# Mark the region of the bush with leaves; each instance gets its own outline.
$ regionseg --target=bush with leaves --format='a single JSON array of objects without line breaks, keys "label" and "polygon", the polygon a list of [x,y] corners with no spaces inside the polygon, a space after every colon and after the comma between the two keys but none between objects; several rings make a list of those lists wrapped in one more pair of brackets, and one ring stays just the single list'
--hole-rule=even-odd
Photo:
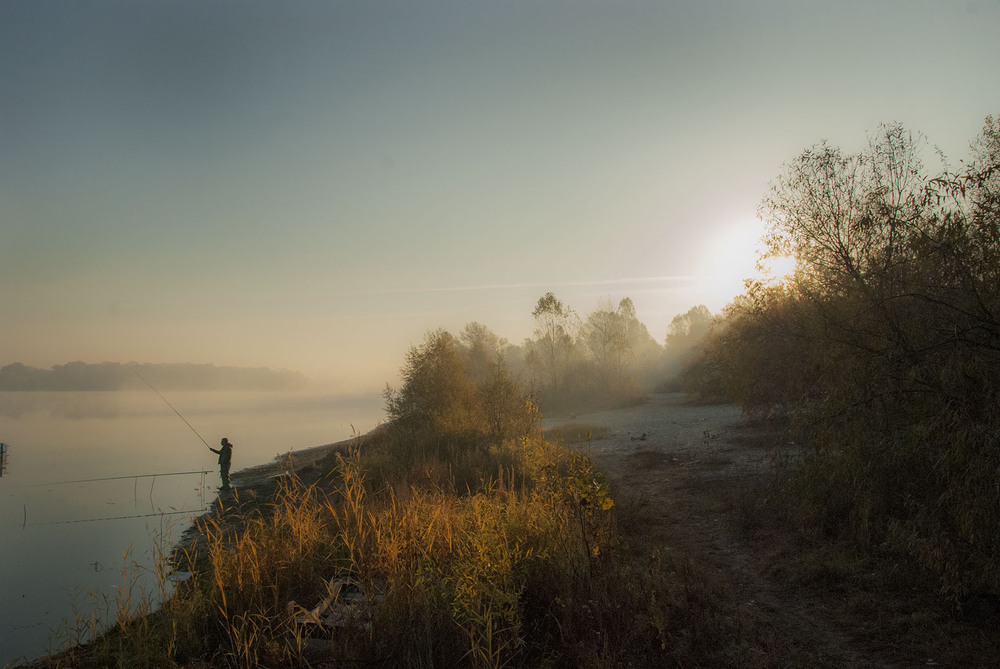
[{"label": "bush with leaves", "polygon": [[798,264],[793,278],[783,286],[754,285],[731,306],[688,373],[693,386],[716,384],[751,413],[790,415],[798,439],[811,443],[814,452],[799,460],[788,488],[795,491],[799,516],[804,525],[850,537],[865,545],[896,551],[938,574],[943,589],[957,596],[978,589],[1000,590],[1000,496],[995,493],[1000,474],[1000,238],[1000,123],[988,117],[971,162],[960,172],[928,176],[921,159],[927,142],[897,124],[886,126],[856,155],[822,144],[804,152],[788,166],[760,207],[769,226],[768,245],[772,254],[793,254]]},{"label": "bush with leaves", "polygon": [[445,330],[438,330],[428,333],[423,344],[410,349],[401,372],[403,383],[398,390],[387,387],[384,393],[387,414],[395,429],[409,435],[405,441],[410,449],[402,464],[411,464],[414,457],[435,453],[446,455],[485,449],[524,436],[534,425],[534,415],[526,403],[527,393],[509,370],[504,359],[505,343],[480,324],[470,324],[463,333],[463,341],[458,340]]}]

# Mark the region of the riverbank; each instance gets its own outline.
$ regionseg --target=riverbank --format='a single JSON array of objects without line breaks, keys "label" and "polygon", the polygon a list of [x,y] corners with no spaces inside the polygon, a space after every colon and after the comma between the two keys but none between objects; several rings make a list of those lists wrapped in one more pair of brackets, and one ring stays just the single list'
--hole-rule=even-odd
[{"label": "riverbank", "polygon": [[[184,571],[170,567],[173,557],[191,546],[198,534],[196,525],[225,515],[231,518],[236,510],[231,492],[209,497],[204,512],[192,510],[185,520],[173,522],[166,528],[155,528],[157,520],[153,519],[154,531],[140,530],[130,544],[124,539],[116,557],[121,565],[110,566],[110,561],[102,557],[89,568],[101,570],[101,576],[113,570],[115,575],[99,592],[95,586],[86,592],[78,585],[73,591],[63,590],[58,593],[59,600],[74,597],[73,608],[54,623],[53,631],[48,633],[48,643],[36,646],[39,650],[10,660],[12,666],[44,667],[55,666],[71,666],[57,659],[66,655],[67,640],[92,637],[94,617],[88,613],[89,609],[77,610],[79,597],[83,597],[83,605],[91,604],[98,616],[113,624],[123,586],[128,586],[134,604],[140,596],[136,579],[143,579],[149,592],[155,592],[160,577],[155,573],[165,566],[163,577],[176,580],[178,574],[168,575],[172,571]],[[357,441],[356,437],[294,451],[233,472],[234,491],[245,500],[244,508],[255,505],[266,507],[272,499],[280,473],[294,471],[307,476],[323,459],[340,450],[345,450]],[[89,544],[101,541],[106,524],[84,523],[68,526],[72,528],[88,528],[93,537],[78,541],[79,554],[90,556]],[[157,503],[167,489],[162,481],[156,483]],[[60,649],[52,658],[41,655],[46,647]],[[208,481],[218,485],[218,469],[208,475]],[[129,497],[131,503],[132,482],[127,480]],[[21,620],[31,625],[31,619],[22,615]],[[378,433],[377,427],[361,436]],[[140,487],[139,501],[146,502]],[[246,457],[245,447],[238,455]],[[29,505],[35,516],[40,514]],[[123,559],[121,550],[127,550]],[[184,516],[169,515],[178,519]],[[24,656],[38,658],[27,660]]]},{"label": "riverbank", "polygon": [[[518,663],[546,657],[553,666],[645,666],[652,662],[682,666],[814,666],[818,667],[989,666],[1000,647],[998,629],[957,615],[930,587],[885,570],[888,566],[833,541],[803,536],[777,513],[769,488],[790,448],[770,426],[745,423],[735,406],[692,404],[681,394],[657,394],[641,405],[544,422],[548,441],[564,443],[572,452],[531,445],[535,467],[510,466],[514,452],[477,463],[479,485],[454,495],[456,465],[423,461],[400,480],[399,457],[378,430],[361,437],[375,442],[365,461],[350,453],[356,439],[315,447],[236,473],[234,494],[220,497],[211,515],[200,520],[212,538],[201,553],[216,581],[197,586],[218,590],[192,638],[179,640],[167,666],[206,667],[254,658],[265,666],[295,666],[299,660],[327,667],[337,657],[392,657],[400,664],[469,664],[468,647]],[[308,607],[323,599],[324,588],[336,580],[355,579],[367,602],[379,601],[348,635],[326,630],[318,638],[298,639],[301,655],[290,655],[286,608],[300,601]],[[504,644],[483,646],[494,632]],[[268,641],[243,642],[248,631]],[[227,625],[215,632],[220,610]],[[257,610],[262,596],[274,605]]]},{"label": "riverbank", "polygon": [[[568,666],[594,666],[606,652],[643,666],[667,653],[643,601],[652,589],[618,563],[613,503],[603,479],[587,458],[542,440],[533,406],[521,405],[524,432],[501,441],[447,441],[456,437],[413,424],[365,436],[361,448],[343,444],[320,447],[293,463],[271,462],[247,472],[216,504],[218,513],[201,519],[191,573],[155,613],[119,616],[111,630],[86,647],[76,647],[36,666],[114,666],[127,660],[130,666],[332,666],[345,657],[383,666],[540,665],[557,656]],[[347,602],[337,598],[348,587]]]},{"label": "riverbank", "polygon": [[379,438],[389,427],[384,422],[369,432],[348,439],[280,454],[270,461],[241,469],[231,474],[231,489],[220,489],[206,512],[194,517],[171,552],[170,562],[177,571],[186,572],[205,554],[200,540],[204,539],[204,528],[212,524],[237,524],[251,510],[258,513],[275,503],[276,494],[281,481],[294,477],[300,484],[314,486],[327,493],[334,483],[325,475],[336,460],[337,454],[347,454],[351,448],[360,448],[368,440]]}]

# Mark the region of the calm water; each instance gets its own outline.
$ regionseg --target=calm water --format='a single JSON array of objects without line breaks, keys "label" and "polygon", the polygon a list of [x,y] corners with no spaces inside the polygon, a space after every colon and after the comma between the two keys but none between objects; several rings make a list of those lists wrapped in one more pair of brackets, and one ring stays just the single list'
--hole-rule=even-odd
[{"label": "calm water", "polygon": [[[188,526],[191,518],[214,500],[219,481],[216,459],[197,436],[154,392],[18,393],[0,392],[0,441],[9,445],[7,467],[0,489],[0,667],[17,658],[31,658],[60,647],[65,639],[65,622],[102,613],[104,599],[115,597],[124,569],[135,563],[146,568],[152,565],[157,543],[168,548]],[[269,461],[277,454],[338,441],[374,428],[384,417],[380,395],[335,396],[282,393],[212,393],[163,393],[168,400],[213,448],[224,435],[234,443],[233,471]],[[206,470],[208,474],[165,474]],[[153,588],[151,577],[139,586]],[[112,477],[126,477],[112,480],[87,481]]]}]

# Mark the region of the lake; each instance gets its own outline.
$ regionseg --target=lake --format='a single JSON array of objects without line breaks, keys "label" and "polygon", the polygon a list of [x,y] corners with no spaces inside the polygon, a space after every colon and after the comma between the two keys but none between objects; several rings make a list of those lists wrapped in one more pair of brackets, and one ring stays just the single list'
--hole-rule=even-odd
[{"label": "lake", "polygon": [[217,459],[198,435],[215,449],[224,435],[234,444],[232,471],[268,462],[276,455],[343,440],[370,430],[384,419],[382,397],[377,393],[349,396],[283,392],[164,392],[164,396],[183,418],[151,392],[0,392],[0,441],[8,445],[7,464],[0,486],[0,667],[15,659],[33,658],[64,646],[80,621],[103,615],[106,601],[113,601],[122,586],[123,569],[131,574],[124,588],[153,589],[154,579],[148,575],[159,549],[168,550],[198,514],[214,501],[219,483]]}]

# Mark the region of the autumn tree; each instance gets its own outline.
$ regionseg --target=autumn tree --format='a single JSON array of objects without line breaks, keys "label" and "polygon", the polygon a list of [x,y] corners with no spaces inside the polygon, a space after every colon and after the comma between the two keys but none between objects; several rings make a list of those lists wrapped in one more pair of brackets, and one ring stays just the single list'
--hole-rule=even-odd
[{"label": "autumn tree", "polygon": [[626,297],[618,303],[617,312],[624,325],[625,335],[630,357],[639,372],[659,366],[662,355],[662,348],[651,335],[647,327],[637,317],[635,306],[630,298]]},{"label": "autumn tree", "polygon": [[415,441],[430,437],[446,448],[452,449],[474,443],[476,434],[483,421],[483,414],[476,395],[476,387],[466,375],[464,357],[455,338],[445,330],[436,330],[427,334],[422,345],[410,347],[401,370],[402,384],[399,390],[387,387],[384,393],[387,415],[398,427],[413,432]]},{"label": "autumn tree", "polygon": [[492,374],[491,368],[504,358],[505,352],[509,346],[508,342],[498,336],[486,326],[477,322],[470,322],[463,329],[459,335],[459,340],[464,348],[468,375],[475,382],[479,383],[487,380]]},{"label": "autumn tree", "polygon": [[1000,589],[1000,567],[993,557],[1000,552],[1000,501],[994,493],[1000,458],[995,436],[1000,430],[1000,306],[1000,125],[989,116],[969,164],[960,172],[929,176],[923,163],[927,141],[896,124],[884,126],[860,153],[848,154],[822,143],[802,153],[775,182],[759,211],[769,226],[767,241],[772,252],[793,254],[798,265],[793,279],[781,287],[751,285],[746,294],[732,304],[702,350],[704,364],[716,372],[715,378],[747,411],[789,415],[800,438],[814,446],[813,457],[800,460],[795,473],[802,494],[796,511],[807,523],[829,532],[848,533],[855,541],[900,551],[939,575],[943,589],[957,595],[979,588]]},{"label": "autumn tree", "polygon": [[577,317],[575,313],[552,293],[548,292],[539,299],[532,313],[536,323],[535,338],[529,356],[529,363],[537,369],[551,391],[558,394],[568,372],[575,342],[574,335]]},{"label": "autumn tree", "polygon": [[627,364],[633,356],[627,330],[627,322],[620,311],[615,309],[610,300],[606,299],[599,304],[598,308],[587,317],[582,332],[582,337],[600,373],[607,383],[624,376]]},{"label": "autumn tree", "polygon": [[696,305],[683,314],[679,314],[673,317],[667,331],[665,342],[667,348],[678,353],[686,351],[698,344],[709,331],[713,322],[713,316],[707,307],[703,305]]},{"label": "autumn tree", "polygon": [[526,411],[527,393],[508,366],[506,356],[509,346],[506,340],[499,337],[488,327],[473,321],[464,327],[459,338],[464,348],[468,377],[476,385],[480,406],[485,420],[489,438],[494,443],[500,443],[513,438],[524,432],[531,420],[530,411]]}]

